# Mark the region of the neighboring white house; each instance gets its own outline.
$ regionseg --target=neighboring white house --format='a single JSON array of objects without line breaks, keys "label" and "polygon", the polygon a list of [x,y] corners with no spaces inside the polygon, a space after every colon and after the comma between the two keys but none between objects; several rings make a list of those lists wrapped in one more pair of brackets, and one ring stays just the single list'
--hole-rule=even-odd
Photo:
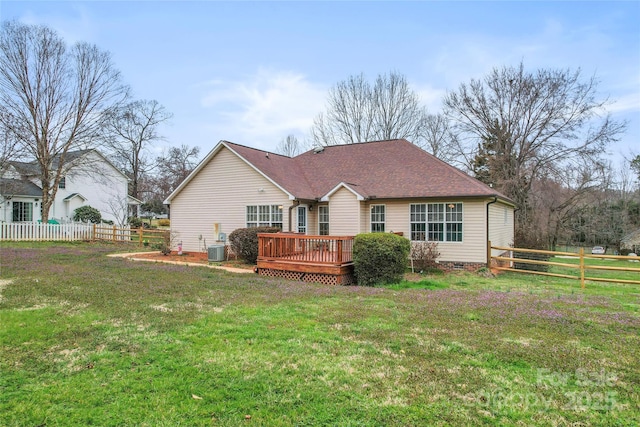
[{"label": "neighboring white house", "polygon": [[[128,196],[128,178],[98,151],[93,149],[70,152],[67,153],[63,166],[63,177],[60,181],[54,201],[49,212],[49,219],[64,222],[72,221],[75,209],[88,205],[100,211],[103,219],[121,225],[127,222],[129,205],[139,205],[139,201]],[[41,220],[42,189],[39,185],[39,170],[36,162],[11,162],[0,178],[0,221],[9,222],[36,222]],[[54,167],[60,165],[56,159]]]},{"label": "neighboring white house", "polygon": [[184,251],[201,251],[220,238],[219,233],[228,234],[238,228],[266,225],[279,227],[283,230],[313,235],[351,236],[365,232],[396,232],[413,241],[437,241],[441,262],[465,265],[479,265],[487,263],[488,241],[497,246],[511,246],[514,236],[514,203],[502,194],[405,140],[390,140],[326,147],[312,150],[292,158],[224,141],[219,142],[200,164],[164,202],[170,204],[171,228]]}]

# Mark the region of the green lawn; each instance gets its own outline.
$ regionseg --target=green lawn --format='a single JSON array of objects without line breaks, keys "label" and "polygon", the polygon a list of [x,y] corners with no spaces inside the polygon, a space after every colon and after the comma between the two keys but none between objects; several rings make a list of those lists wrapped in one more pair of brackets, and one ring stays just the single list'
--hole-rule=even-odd
[{"label": "green lawn", "polygon": [[406,283],[386,288],[334,287],[228,273],[204,268],[134,262],[105,255],[132,248],[105,244],[0,244],[0,426],[126,426],[258,426],[587,425],[640,425],[640,286],[590,283],[582,291],[578,282],[531,275],[503,274],[496,278],[465,273],[425,276],[417,283]]}]

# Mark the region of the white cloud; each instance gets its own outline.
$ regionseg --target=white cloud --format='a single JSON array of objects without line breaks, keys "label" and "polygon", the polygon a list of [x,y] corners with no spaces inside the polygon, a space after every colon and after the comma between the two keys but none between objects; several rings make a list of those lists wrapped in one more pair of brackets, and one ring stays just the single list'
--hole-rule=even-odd
[{"label": "white cloud", "polygon": [[70,45],[80,41],[89,42],[95,39],[96,35],[96,29],[98,25],[93,19],[85,6],[77,4],[71,6],[74,13],[70,14],[55,12],[47,13],[41,12],[37,14],[30,10],[28,10],[18,19],[23,23],[30,25],[44,25],[53,29]]},{"label": "white cloud", "polygon": [[213,80],[204,83],[205,92],[201,97],[201,106],[206,109],[217,112],[218,119],[210,126],[225,130],[235,142],[243,143],[262,148],[271,148],[290,133],[299,136],[306,134],[312,125],[314,117],[323,110],[327,89],[308,81],[304,75],[289,71],[281,71],[261,68],[254,74],[249,76],[244,80],[229,81]]}]

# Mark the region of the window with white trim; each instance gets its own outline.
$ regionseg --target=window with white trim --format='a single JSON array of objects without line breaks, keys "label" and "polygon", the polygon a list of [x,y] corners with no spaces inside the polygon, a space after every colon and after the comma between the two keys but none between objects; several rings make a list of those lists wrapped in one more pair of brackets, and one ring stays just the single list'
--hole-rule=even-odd
[{"label": "window with white trim", "polygon": [[15,222],[29,222],[33,220],[33,203],[29,202],[13,201],[13,211],[12,220]]},{"label": "window with white trim", "polygon": [[385,232],[385,205],[371,205],[371,232]]},{"label": "window with white trim", "polygon": [[58,186],[59,189],[65,189],[66,187],[66,177],[62,176],[60,180]]},{"label": "window with white trim", "polygon": [[298,206],[297,211],[297,232],[300,233],[306,234],[307,230],[307,207],[305,206]]},{"label": "window with white trim", "polygon": [[282,230],[283,222],[283,207],[280,205],[251,205],[246,207],[246,226],[249,227],[265,226],[278,227]]},{"label": "window with white trim", "polygon": [[319,235],[329,235],[329,206],[318,206],[318,223]]},{"label": "window with white trim", "polygon": [[411,233],[411,241],[417,241],[462,242],[463,236],[462,230],[463,220],[463,203],[430,203],[428,204],[410,204],[410,211]]}]

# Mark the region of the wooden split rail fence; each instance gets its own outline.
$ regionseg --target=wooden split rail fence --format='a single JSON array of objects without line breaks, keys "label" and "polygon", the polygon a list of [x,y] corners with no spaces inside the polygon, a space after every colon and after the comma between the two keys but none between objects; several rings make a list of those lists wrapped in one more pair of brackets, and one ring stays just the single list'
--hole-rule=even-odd
[{"label": "wooden split rail fence", "polygon": [[[534,274],[579,280],[583,289],[586,281],[590,281],[631,284],[640,284],[640,268],[636,267],[631,264],[627,267],[603,265],[602,263],[584,262],[588,260],[620,260],[636,262],[640,261],[640,256],[620,256],[587,254],[582,247],[578,253],[540,250],[493,246],[489,243],[489,251],[490,267],[495,270]],[[635,272],[639,273],[637,280],[611,277],[597,277],[588,271],[613,272]],[[543,271],[545,269],[527,268],[522,265],[539,266],[556,267],[557,272]],[[577,263],[564,262],[555,260],[564,258],[577,260]],[[492,255],[495,251],[501,251],[500,255]],[[574,274],[565,274],[568,272],[574,272]],[[554,261],[548,260],[554,257]]]},{"label": "wooden split rail fence", "polygon": [[37,223],[0,223],[0,241],[103,241],[136,243],[140,246],[161,243],[168,237],[169,230],[162,230],[139,228],[124,228],[103,224],[85,224],[81,223],[59,224]]}]

